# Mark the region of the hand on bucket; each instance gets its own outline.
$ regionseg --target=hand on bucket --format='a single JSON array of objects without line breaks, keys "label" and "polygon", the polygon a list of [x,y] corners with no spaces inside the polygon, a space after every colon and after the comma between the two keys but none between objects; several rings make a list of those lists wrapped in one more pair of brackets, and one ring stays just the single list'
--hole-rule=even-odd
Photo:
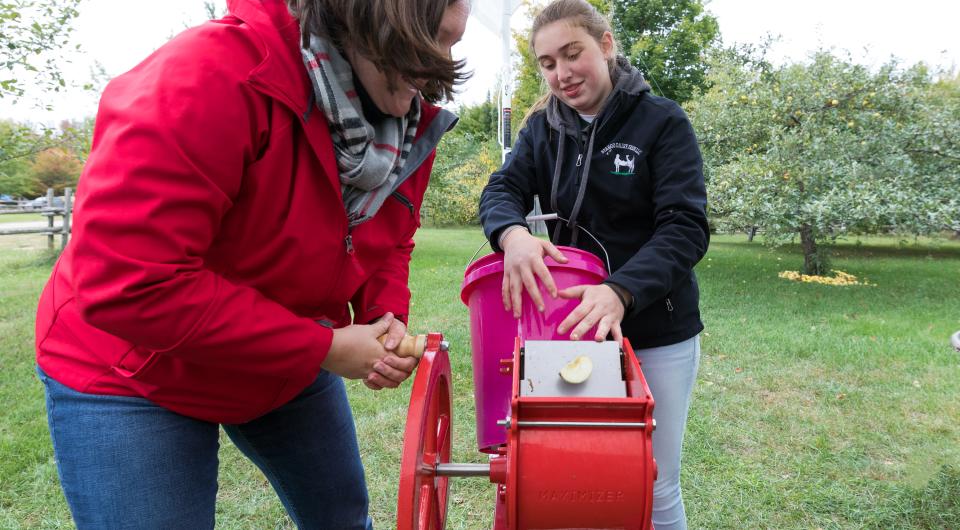
[{"label": "hand on bucket", "polygon": [[612,333],[613,337],[620,345],[624,344],[620,324],[624,316],[625,308],[620,298],[608,284],[599,285],[580,285],[561,290],[558,294],[561,298],[570,299],[580,299],[581,303],[563,320],[557,330],[561,335],[572,328],[570,335],[571,340],[578,340],[593,327],[597,325],[597,331],[593,339],[599,342],[606,340],[608,333]]},{"label": "hand on bucket", "polygon": [[556,298],[558,294],[556,285],[544,261],[544,255],[548,255],[560,263],[566,263],[567,259],[552,243],[535,237],[526,230],[518,229],[509,232],[500,243],[504,253],[504,270],[502,288],[503,307],[508,311],[512,311],[515,318],[520,318],[521,314],[523,289],[527,291],[539,311],[544,311],[544,302],[536,279],[539,279],[552,297]]}]

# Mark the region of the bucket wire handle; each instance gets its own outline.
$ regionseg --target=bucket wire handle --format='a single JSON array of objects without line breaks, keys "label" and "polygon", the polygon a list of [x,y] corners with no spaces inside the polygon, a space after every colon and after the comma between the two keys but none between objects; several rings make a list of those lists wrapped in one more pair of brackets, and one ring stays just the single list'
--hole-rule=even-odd
[{"label": "bucket wire handle", "polygon": [[[566,222],[569,221],[555,213],[547,213],[549,214],[532,215],[525,218],[525,221],[529,224],[541,221],[558,220]],[[576,227],[581,230],[593,239],[601,249],[603,251],[605,259],[607,274],[612,272],[609,255],[603,244],[590,232],[581,226]],[[489,242],[485,240],[476,250],[468,262],[465,268],[469,266],[476,258],[479,253]]]},{"label": "bucket wire handle", "polygon": [[474,261],[479,253],[484,247],[485,246],[487,246],[489,242],[485,239],[477,249],[469,260],[465,267],[465,269],[471,265]]},{"label": "bucket wire handle", "polygon": [[[568,220],[555,213],[549,213],[547,214],[535,215],[527,217],[526,220],[529,223],[540,221],[557,220],[565,222],[569,222]],[[593,239],[601,249],[604,254],[608,274],[612,273],[609,255],[605,247],[591,232],[579,225],[577,227]]]}]

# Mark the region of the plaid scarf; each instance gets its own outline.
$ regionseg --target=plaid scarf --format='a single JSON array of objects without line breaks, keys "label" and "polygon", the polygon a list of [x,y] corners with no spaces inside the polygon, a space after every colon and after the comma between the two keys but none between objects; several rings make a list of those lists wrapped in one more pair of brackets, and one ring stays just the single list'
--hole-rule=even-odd
[{"label": "plaid scarf", "polygon": [[325,115],[330,129],[338,167],[344,206],[351,228],[372,218],[398,185],[399,174],[410,151],[420,116],[420,98],[415,98],[410,110],[403,118],[389,117],[376,124],[368,123],[363,114],[361,104],[354,86],[353,72],[350,64],[330,42],[311,34],[308,46],[301,49],[303,59],[312,82],[317,105]]}]

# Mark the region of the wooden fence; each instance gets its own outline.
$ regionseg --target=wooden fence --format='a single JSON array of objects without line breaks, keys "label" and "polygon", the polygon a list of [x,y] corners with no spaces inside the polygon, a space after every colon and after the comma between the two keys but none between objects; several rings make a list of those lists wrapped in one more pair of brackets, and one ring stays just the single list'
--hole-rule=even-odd
[{"label": "wooden fence", "polygon": [[[32,201],[21,202],[6,208],[0,208],[0,215],[27,214],[39,214],[46,217],[47,226],[11,228],[6,228],[0,223],[0,236],[26,234],[46,234],[48,239],[48,248],[55,249],[55,237],[60,234],[61,240],[61,250],[67,245],[71,231],[71,219],[73,208],[73,196],[71,188],[65,188],[62,197],[55,196],[53,188],[48,187],[45,204],[38,208],[31,207]],[[62,217],[62,222],[58,226],[55,222],[55,217]]]}]

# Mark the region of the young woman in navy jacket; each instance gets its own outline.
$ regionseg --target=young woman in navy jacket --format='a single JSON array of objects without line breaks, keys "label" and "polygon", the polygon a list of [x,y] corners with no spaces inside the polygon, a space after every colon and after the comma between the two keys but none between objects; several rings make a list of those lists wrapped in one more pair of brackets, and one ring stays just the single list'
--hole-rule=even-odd
[{"label": "young woman in navy jacket", "polygon": [[[687,527],[679,482],[681,446],[692,388],[699,362],[699,334],[703,329],[699,311],[699,292],[693,268],[706,252],[709,239],[702,162],[695,134],[684,112],[675,102],[652,94],[642,75],[617,53],[608,22],[585,0],[558,0],[548,5],[534,21],[530,45],[551,92],[533,108],[504,166],[492,176],[481,197],[480,214],[484,230],[494,249],[504,252],[505,270],[502,292],[505,307],[519,317],[522,291],[527,291],[537,306],[543,306],[538,281],[553,295],[582,301],[559,326],[572,339],[628,338],[638,356],[656,402],[653,446],[660,473],[654,487],[654,524],[658,530]],[[585,249],[604,259],[609,255],[610,275],[603,284],[577,286],[558,291],[542,259],[546,255],[564,261],[555,243]],[[552,242],[533,237],[526,228],[525,214],[531,210],[534,196],[538,194],[545,213],[556,213],[560,219],[548,222]],[[599,327],[595,337],[583,336],[595,325]]]}]

